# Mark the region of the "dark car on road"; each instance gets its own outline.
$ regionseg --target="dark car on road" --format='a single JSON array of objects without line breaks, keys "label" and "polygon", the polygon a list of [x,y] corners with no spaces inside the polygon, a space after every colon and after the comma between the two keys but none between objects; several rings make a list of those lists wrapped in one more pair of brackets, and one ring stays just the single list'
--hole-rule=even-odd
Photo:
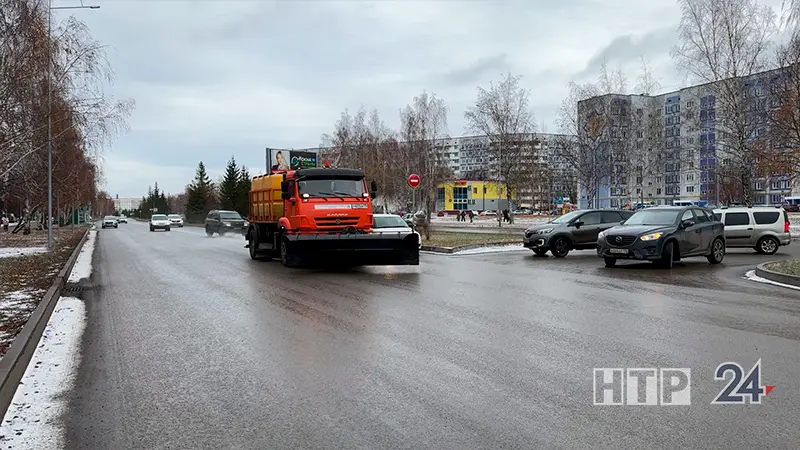
[{"label": "dark car on road", "polygon": [[616,265],[618,259],[651,261],[665,268],[671,268],[674,262],[688,257],[705,256],[711,264],[721,263],[725,254],[724,224],[716,219],[713,212],[706,208],[694,206],[685,207],[665,206],[645,209],[637,212],[622,224],[609,229],[600,234],[597,243],[597,254],[604,259],[607,268]]},{"label": "dark car on road", "polygon": [[205,220],[205,231],[208,236],[212,236],[215,232],[221,235],[231,232],[243,233],[246,230],[247,222],[238,212],[225,210],[211,210],[208,214]]},{"label": "dark car on road", "polygon": [[523,239],[523,245],[531,250],[538,256],[543,256],[549,251],[556,257],[561,258],[566,256],[572,250],[586,250],[596,248],[597,240],[599,233],[619,224],[633,215],[633,211],[610,209],[591,209],[570,212],[548,222],[534,225],[526,230]]}]

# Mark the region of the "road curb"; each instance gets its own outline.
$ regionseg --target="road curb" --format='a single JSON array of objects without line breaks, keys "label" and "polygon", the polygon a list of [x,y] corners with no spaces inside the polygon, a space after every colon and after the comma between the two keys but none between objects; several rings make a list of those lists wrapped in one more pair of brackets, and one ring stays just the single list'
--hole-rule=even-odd
[{"label": "road curb", "polygon": [[13,399],[18,386],[38,345],[44,330],[60,297],[61,292],[67,281],[83,246],[88,238],[91,227],[87,227],[85,233],[50,287],[33,313],[14,340],[8,351],[0,362],[0,411],[4,417]]},{"label": "road curb", "polygon": [[766,265],[777,262],[782,262],[780,261],[770,261],[758,265],[755,270],[755,274],[760,277],[778,283],[800,287],[800,276],[798,276],[777,272],[766,268]]},{"label": "road curb", "polygon": [[518,243],[511,243],[507,241],[500,242],[494,242],[478,244],[470,244],[453,247],[431,246],[423,245],[421,249],[423,251],[446,254],[452,254],[460,251],[493,246],[515,246],[520,244]]}]

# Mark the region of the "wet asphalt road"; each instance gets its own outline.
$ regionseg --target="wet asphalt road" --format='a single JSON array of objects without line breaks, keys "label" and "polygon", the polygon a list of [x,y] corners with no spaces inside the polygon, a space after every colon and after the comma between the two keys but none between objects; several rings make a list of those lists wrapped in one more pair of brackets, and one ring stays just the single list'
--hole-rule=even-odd
[{"label": "wet asphalt road", "polygon": [[[712,267],[703,259],[688,261],[667,272],[636,263],[608,269],[590,252],[577,252],[562,260],[534,257],[528,251],[453,257],[425,254],[420,267],[363,269],[337,273],[284,269],[279,263],[250,261],[241,236],[207,238],[199,228],[150,233],[145,224],[134,222],[98,232],[93,288],[84,293],[89,316],[78,383],[65,418],[69,448],[147,449],[406,448],[434,449],[509,448],[796,448],[800,438],[800,292],[742,280],[742,273],[766,258],[743,250],[730,253],[722,265]],[[692,369],[692,407],[592,406],[592,367],[688,367]],[[762,384],[777,386],[761,405],[713,406],[709,404],[725,383],[713,380],[715,366],[730,359],[748,368],[762,358]],[[800,255],[797,241],[788,251]],[[770,259],[790,256],[784,251]]]}]

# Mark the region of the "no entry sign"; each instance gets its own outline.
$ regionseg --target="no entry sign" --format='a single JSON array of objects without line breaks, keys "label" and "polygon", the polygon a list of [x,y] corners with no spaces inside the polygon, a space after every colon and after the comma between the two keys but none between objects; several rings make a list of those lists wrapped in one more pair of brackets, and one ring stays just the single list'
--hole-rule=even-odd
[{"label": "no entry sign", "polygon": [[416,174],[410,174],[407,180],[407,183],[410,187],[415,189],[415,188],[419,187],[421,181],[420,177]]}]

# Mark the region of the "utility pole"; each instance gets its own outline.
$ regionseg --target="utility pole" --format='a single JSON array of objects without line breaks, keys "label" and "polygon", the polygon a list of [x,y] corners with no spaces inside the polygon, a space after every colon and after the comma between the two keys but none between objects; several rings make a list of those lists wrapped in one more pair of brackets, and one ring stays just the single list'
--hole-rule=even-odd
[{"label": "utility pole", "polygon": [[47,34],[48,44],[48,59],[47,82],[48,98],[47,102],[48,108],[48,128],[47,143],[48,165],[48,200],[47,233],[47,244],[49,251],[54,249],[52,228],[53,224],[53,195],[52,178],[53,174],[52,161],[53,140],[52,129],[52,95],[53,69],[54,61],[53,57],[52,22],[52,10],[61,9],[99,9],[100,7],[96,5],[84,5],[82,0],[80,6],[72,6],[56,7],[52,6],[52,0],[48,0],[48,30]]}]

